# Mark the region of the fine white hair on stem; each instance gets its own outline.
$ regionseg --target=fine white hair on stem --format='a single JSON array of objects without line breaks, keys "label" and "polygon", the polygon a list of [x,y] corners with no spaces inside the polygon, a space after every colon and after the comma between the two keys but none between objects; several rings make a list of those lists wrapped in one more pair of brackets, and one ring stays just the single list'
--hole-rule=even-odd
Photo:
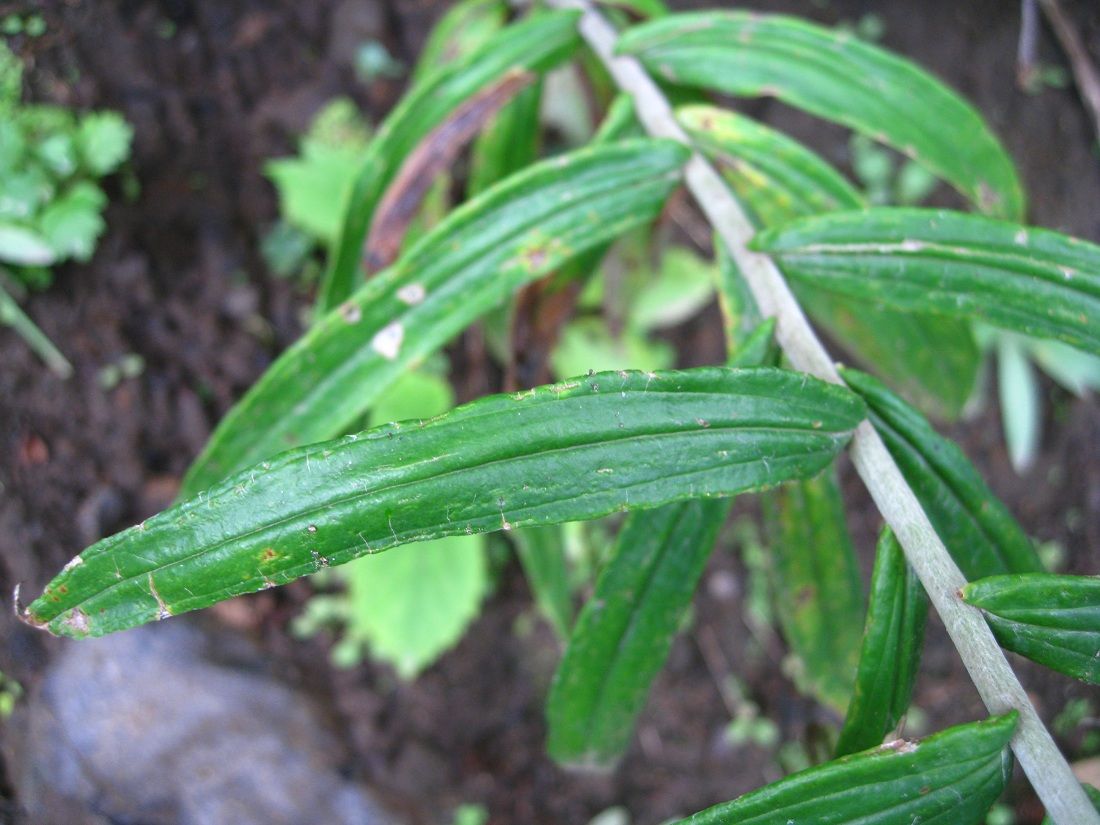
[{"label": "fine white hair on stem", "polygon": [[[994,714],[1016,709],[1021,716],[1012,746],[1017,758],[1056,825],[1100,825],[1100,819],[1039,717],[979,611],[963,603],[957,592],[966,582],[875,429],[866,420],[858,427],[850,447],[853,463],[888,525],[892,528],[942,620],[987,708]],[[696,151],[685,168],[686,184],[740,269],[763,315],[776,318],[776,337],[793,367],[828,381],[842,383],[833,362],[812,329],[775,263],[767,256],[746,249],[754,229],[741,206],[712,165]],[[613,54],[617,33],[588,0],[549,0],[550,6],[582,10],[579,31],[610,72],[619,88],[633,97],[638,117],[649,134],[692,144],[675,119],[667,99],[637,60]]]}]

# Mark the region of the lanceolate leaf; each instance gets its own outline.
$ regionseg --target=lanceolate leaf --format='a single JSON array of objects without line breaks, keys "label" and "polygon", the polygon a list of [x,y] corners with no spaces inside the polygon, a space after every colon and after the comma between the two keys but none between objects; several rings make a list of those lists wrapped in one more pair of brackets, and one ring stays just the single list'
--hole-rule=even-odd
[{"label": "lanceolate leaf", "polygon": [[[626,748],[653,681],[663,665],[730,506],[729,500],[695,500],[632,513],[620,532],[613,553],[598,577],[594,594],[584,606],[557,671],[548,701],[549,754],[562,763],[607,766],[614,763]],[[749,336],[736,354],[737,366],[758,367],[770,353],[775,320],[770,319]]]},{"label": "lanceolate leaf", "polygon": [[799,664],[797,681],[825,704],[843,714],[851,698],[859,656],[864,614],[863,586],[845,518],[843,503],[833,472],[827,472],[814,479],[785,485],[764,499],[768,516],[776,610],[785,637]]},{"label": "lanceolate leaf", "polygon": [[[927,409],[950,418],[959,414],[972,392],[981,360],[967,321],[922,313],[898,312],[885,309],[880,302],[831,293],[804,281],[792,284],[808,314],[857,357],[862,364],[888,380]],[[863,197],[825,161],[809,149],[777,131],[735,113],[710,106],[696,105],[678,108],[677,117],[699,147],[717,162],[730,184],[760,227],[778,227],[795,219],[830,211],[858,209],[865,205]]]},{"label": "lanceolate leaf", "polygon": [[549,727],[548,752],[557,761],[570,764],[607,767],[617,761],[630,741],[636,718],[644,706],[653,680],[663,665],[730,506],[729,500],[714,499],[689,501],[631,514],[620,533],[611,557],[600,575],[593,595],[582,609],[551,688],[547,710]]},{"label": "lanceolate leaf", "polygon": [[999,796],[1011,772],[1011,758],[1007,747],[1018,715],[1014,712],[980,722],[956,726],[919,742],[897,741],[798,773],[727,803],[721,804],[681,821],[680,825],[782,825],[797,823],[830,825],[978,825]]},{"label": "lanceolate leaf", "polygon": [[550,624],[560,639],[568,639],[573,620],[573,609],[570,588],[568,563],[566,559],[562,530],[559,524],[524,528],[515,532],[515,546],[526,577],[540,611]]},{"label": "lanceolate leaf", "polygon": [[408,153],[453,110],[473,95],[499,81],[504,74],[513,70],[544,71],[566,60],[580,42],[576,30],[577,14],[573,12],[555,12],[536,15],[499,32],[485,46],[458,63],[433,73],[404,98],[387,119],[369,146],[353,188],[340,237],[325,275],[318,298],[318,310],[323,313],[335,307],[349,296],[360,282],[360,261],[363,243],[376,205]]},{"label": "lanceolate leaf", "polygon": [[907,563],[902,549],[891,531],[886,528],[880,538],[872,577],[870,598],[854,693],[836,749],[837,757],[878,746],[908,710],[920,660],[928,608],[928,601],[920,581]]},{"label": "lanceolate leaf", "polygon": [[974,108],[920,67],[845,33],[830,30],[793,18],[744,12],[705,12],[672,16],[630,29],[619,41],[619,52],[638,56],[650,71],[676,84],[705,87],[733,95],[771,96],[816,115],[842,124],[895,147],[945,179],[986,212],[1014,219],[1023,217],[1023,193],[1011,160]]},{"label": "lanceolate leaf", "polygon": [[1007,509],[991,491],[957,445],[937,433],[923,416],[871,376],[850,369],[841,371],[845,381],[868,402],[870,418],[947,548],[967,578],[976,579],[996,574],[1041,572],[1042,566],[1029,540]]},{"label": "lanceolate leaf", "polygon": [[405,369],[429,354],[521,286],[559,268],[566,261],[654,217],[678,179],[686,151],[668,141],[635,141],[578,151],[535,166],[507,180],[451,214],[391,268],[373,278],[348,301],[321,321],[278,359],[224,419],[185,479],[183,495],[191,495],[241,468],[294,445],[328,439],[345,431]]},{"label": "lanceolate leaf", "polygon": [[708,105],[689,105],[676,109],[677,119],[700,149],[714,159],[739,198],[748,205],[758,226],[775,226],[799,217],[831,211],[859,209],[866,205],[862,196],[844,177],[817,155],[782,133],[737,113]]},{"label": "lanceolate leaf", "polygon": [[970,583],[961,590],[964,600],[982,610],[996,638],[1003,647],[1060,672],[1093,684],[1100,684],[1100,577],[1040,574],[996,576]]},{"label": "lanceolate leaf", "polygon": [[483,399],[427,422],[397,424],[283,453],[92,547],[67,566],[23,615],[28,621],[69,636],[101,635],[283,583],[318,569],[405,543],[439,537],[598,517],[619,509],[652,507],[692,497],[724,496],[814,474],[833,459],[864,415],[864,405],[851,392],[801,374],[771,369],[739,370],[710,368],[668,373],[608,373],[517,394]]},{"label": "lanceolate leaf", "polygon": [[975,319],[1037,337],[1056,339],[1100,355],[1100,247],[1058,233],[948,210],[883,208],[806,218],[757,235],[751,246],[773,256],[789,276],[847,296],[878,301],[888,307]]}]

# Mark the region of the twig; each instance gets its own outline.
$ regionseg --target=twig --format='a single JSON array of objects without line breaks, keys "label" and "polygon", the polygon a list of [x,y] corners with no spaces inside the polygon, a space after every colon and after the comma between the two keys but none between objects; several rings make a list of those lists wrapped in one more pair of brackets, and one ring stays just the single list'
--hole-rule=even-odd
[{"label": "twig", "polygon": [[52,342],[20,308],[16,302],[0,285],[0,325],[11,326],[43,361],[54,374],[63,379],[69,378],[73,372],[72,365]]},{"label": "twig", "polygon": [[1021,20],[1017,54],[1017,85],[1021,90],[1026,91],[1030,90],[1034,83],[1037,66],[1037,53],[1039,26],[1037,0],[1021,0]]},{"label": "twig", "polygon": [[1100,75],[1091,60],[1083,41],[1057,0],[1038,0],[1060,43],[1070,60],[1072,72],[1080,95],[1091,115],[1095,132],[1100,141]]},{"label": "twig", "polygon": [[[995,714],[1017,709],[1021,719],[1012,743],[1014,752],[1056,825],[1100,825],[1100,819],[1036,712],[979,611],[964,604],[957,593],[965,581],[883,443],[867,420],[858,427],[851,445],[852,461],[889,526],[893,529],[943,621],[986,706]],[[749,251],[746,246],[755,229],[717,171],[697,152],[685,168],[686,183],[741,270],[763,315],[776,317],[778,341],[794,367],[828,381],[841,383],[833,362],[820,343],[774,262],[767,256]],[[690,140],[677,123],[667,99],[636,59],[613,55],[617,33],[587,0],[549,0],[554,7],[581,9],[580,33],[605,64],[620,88],[632,96],[640,120],[651,135],[675,139],[690,146]]]}]

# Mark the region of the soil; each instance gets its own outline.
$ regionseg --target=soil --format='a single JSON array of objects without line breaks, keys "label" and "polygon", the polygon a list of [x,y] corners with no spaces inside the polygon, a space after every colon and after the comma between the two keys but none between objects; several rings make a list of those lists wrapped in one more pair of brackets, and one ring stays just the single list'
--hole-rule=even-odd
[{"label": "soil", "polygon": [[[34,593],[79,549],[166,506],[215,422],[301,330],[299,319],[309,297],[267,271],[257,251],[259,237],[278,215],[273,192],[261,174],[264,159],[289,153],[315,110],[336,94],[351,94],[376,121],[400,94],[400,81],[356,82],[351,62],[357,44],[374,37],[410,66],[431,23],[446,5],[435,0],[338,2],[135,0],[94,4],[56,1],[43,5],[47,34],[11,42],[28,62],[32,98],[122,111],[137,131],[132,169],[141,187],[135,200],[113,191],[107,233],[90,265],[63,267],[52,289],[32,297],[26,309],[74,363],[76,375],[64,383],[47,372],[12,332],[0,332],[0,594],[20,583]],[[776,638],[754,645],[742,616],[745,572],[728,536],[715,554],[697,599],[692,630],[677,642],[655,689],[630,752],[615,772],[597,776],[564,772],[545,757],[542,700],[559,651],[546,627],[531,621],[531,599],[518,568],[511,562],[470,634],[415,684],[399,684],[386,668],[368,663],[346,671],[329,666],[327,639],[293,640],[287,626],[312,591],[305,581],[230,605],[205,619],[243,627],[264,645],[281,676],[319,696],[351,751],[347,774],[365,781],[414,822],[445,822],[457,803],[484,803],[494,823],[583,823],[608,806],[624,805],[637,825],[650,825],[731,797],[781,776],[772,750],[728,744],[722,733],[730,717],[718,687],[734,672],[785,742],[814,743],[833,718],[797,692],[779,668],[784,650]],[[834,23],[874,12],[885,24],[884,44],[916,59],[968,96],[990,120],[1023,170],[1033,221],[1100,242],[1100,164],[1095,136],[1073,87],[1026,95],[1014,85],[1018,5],[999,2],[821,0],[749,4]],[[1019,477],[1008,464],[996,412],[989,406],[974,419],[948,427],[1032,537],[1062,545],[1070,572],[1100,571],[1100,402],[1076,399],[1044,382],[1048,416],[1041,454],[1033,469]],[[915,734],[983,716],[982,705],[940,627],[932,621],[916,701],[925,715]],[[0,670],[32,689],[59,643],[24,628],[0,610]],[[792,131],[842,166],[848,157],[846,135],[767,101],[746,108]],[[1021,661],[1019,670],[1046,720],[1056,717],[1070,699],[1097,693]],[[686,365],[718,360],[722,339],[710,310],[675,333]],[[880,520],[848,468],[843,471],[854,536],[867,559]],[[456,381],[464,398],[497,388],[501,376],[461,357]],[[1064,3],[1099,59],[1100,11],[1091,0]],[[145,359],[143,374],[105,390],[98,379],[101,369],[131,352]],[[1041,809],[1020,780],[1007,791],[1019,823],[1038,822]],[[1059,743],[1073,759],[1088,756],[1082,728],[1060,732]],[[1065,65],[1056,43],[1040,43],[1043,60]],[[6,814],[14,817],[18,804],[1,780]],[[477,338],[467,338],[459,352],[477,351]],[[19,5],[0,1],[0,17]]]}]

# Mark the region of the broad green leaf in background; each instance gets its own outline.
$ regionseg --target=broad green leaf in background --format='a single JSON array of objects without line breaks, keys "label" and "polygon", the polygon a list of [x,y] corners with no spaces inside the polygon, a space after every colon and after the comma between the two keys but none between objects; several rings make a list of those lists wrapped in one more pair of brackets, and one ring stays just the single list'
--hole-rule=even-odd
[{"label": "broad green leaf in background", "polygon": [[671,246],[664,250],[657,270],[647,277],[633,298],[628,309],[628,322],[637,329],[647,332],[681,324],[700,312],[711,300],[714,294],[717,277],[713,264],[708,263],[691,250],[681,246]]},{"label": "broad green leaf in background", "polygon": [[630,514],[620,533],[611,556],[599,576],[593,595],[583,607],[557,670],[548,700],[548,752],[556,761],[574,765],[608,767],[622,755],[632,737],[635,721],[644,706],[652,683],[665,661],[731,504],[726,499],[688,501]]},{"label": "broad green leaf in background", "polygon": [[239,469],[291,446],[330,438],[343,432],[407,369],[437,349],[486,311],[503,302],[515,289],[557,269],[568,260],[652,219],[678,181],[686,150],[670,141],[632,141],[577,151],[530,167],[456,210],[391,267],[359,289],[354,297],[319,321],[277,361],[226,416],[184,480],[183,495],[191,495]]},{"label": "broad green leaf in background", "polygon": [[516,551],[539,610],[562,641],[568,639],[573,621],[573,609],[568,564],[565,551],[563,531],[559,524],[523,528],[514,533]]},{"label": "broad green leaf in background", "polygon": [[82,181],[71,185],[65,192],[47,205],[38,218],[39,225],[44,236],[57,253],[58,259],[70,258],[83,262],[88,261],[93,254],[97,240],[106,227],[101,214],[107,200],[102,190],[92,182]]},{"label": "broad green leaf in background", "polygon": [[300,156],[270,160],[265,164],[264,171],[278,189],[280,203],[280,212],[288,222],[324,243],[333,243],[339,234],[342,220],[350,195],[351,178],[358,167],[361,150],[354,145],[335,145],[307,136],[301,141]]},{"label": "broad green leaf in background", "polygon": [[595,518],[620,509],[647,508],[695,497],[725,496],[815,474],[832,461],[866,413],[863,403],[847,389],[784,370],[706,368],[669,373],[605,373],[516,394],[482,399],[428,422],[409,422],[285,452],[92,547],[71,562],[24,612],[26,621],[72,637],[100,635],[209,605],[227,598],[281,584],[318,569],[409,542],[525,526]]},{"label": "broad green leaf in background", "polygon": [[[373,657],[391,663],[402,678],[411,679],[460,639],[479,611],[481,601],[489,589],[489,573],[483,535],[444,537],[403,549],[400,553],[367,556],[335,570],[346,583],[349,608],[346,618],[345,638],[366,643]],[[421,369],[403,374],[370,411],[371,427],[395,421],[426,420],[448,411],[454,404],[454,392],[444,377]]]},{"label": "broad green leaf in background", "polygon": [[1030,541],[1004,505],[995,496],[957,445],[938,434],[923,416],[871,376],[849,369],[843,369],[843,379],[868,402],[870,419],[919,500],[937,532],[965,576],[971,580],[998,574],[1041,572],[1042,566]]},{"label": "broad green leaf in background", "polygon": [[675,15],[632,28],[619,39],[618,52],[638,57],[650,72],[675,84],[703,87],[739,96],[769,96],[887,143],[941,176],[987,213],[1019,220],[1025,211],[1022,188],[1010,157],[973,107],[917,65],[847,34],[788,17],[747,12],[705,12]]},{"label": "broad green leaf in background", "polygon": [[859,657],[864,615],[864,593],[857,560],[847,527],[843,503],[834,473],[829,471],[814,479],[787,484],[764,498],[771,551],[771,569],[777,617],[796,662],[796,683],[839,713],[846,711],[851,698]]},{"label": "broad green leaf in background", "polygon": [[909,708],[920,659],[928,608],[928,601],[920,581],[907,563],[900,545],[887,527],[881,535],[877,549],[866,621],[854,692],[836,748],[838,757],[877,746],[893,730]]},{"label": "broad green leaf in background", "polygon": [[947,210],[878,208],[806,218],[756,235],[750,246],[771,255],[789,277],[844,295],[878,301],[888,307],[968,318],[1036,337],[1056,339],[1100,355],[1100,247],[1059,233]]},{"label": "broad green leaf in background", "polygon": [[[921,313],[898,312],[885,309],[880,303],[831,293],[804,282],[791,284],[807,313],[858,358],[859,362],[890,382],[924,408],[949,418],[958,416],[971,394],[982,358],[966,321]],[[717,163],[734,191],[747,206],[756,224],[762,227],[780,226],[794,219],[830,211],[857,209],[865,205],[862,196],[831,166],[812,151],[778,131],[740,115],[711,106],[695,105],[678,108],[677,118],[701,149]]]},{"label": "broad green leaf in background", "polygon": [[133,129],[122,116],[115,112],[106,111],[88,113],[82,117],[77,128],[76,139],[82,166],[95,176],[100,177],[115,171],[129,155],[131,142],[133,137]]},{"label": "broad green leaf in background", "polygon": [[24,226],[4,222],[0,222],[0,262],[24,266],[47,266],[55,262],[57,255],[53,248],[44,237],[37,232]]},{"label": "broad green leaf in background", "polygon": [[1100,684],[1100,577],[1041,574],[994,576],[967,584],[962,591],[963,600],[982,610],[997,640],[1003,647],[1053,669],[1092,684]]},{"label": "broad green leaf in background", "polygon": [[362,247],[376,206],[407,155],[456,108],[480,91],[498,82],[503,75],[512,70],[544,71],[566,60],[579,44],[576,11],[536,14],[499,32],[480,49],[456,63],[433,72],[404,97],[382,125],[367,150],[355,179],[340,233],[318,296],[318,310],[323,314],[348,298],[359,284]]},{"label": "broad green leaf in background", "polygon": [[359,558],[340,569],[347,586],[349,608],[345,633],[349,637],[366,642],[372,656],[393,665],[399,676],[411,680],[458,641],[478,613],[481,601],[488,591],[489,579],[483,535],[457,535],[407,545],[386,553]]},{"label": "broad green leaf in background", "polygon": [[869,751],[847,756],[789,777],[681,821],[680,825],[790,825],[797,822],[818,825],[949,825],[978,825],[999,796],[1012,771],[1008,745],[1016,724],[1016,711],[984,721],[956,726],[917,742],[899,740]]}]

